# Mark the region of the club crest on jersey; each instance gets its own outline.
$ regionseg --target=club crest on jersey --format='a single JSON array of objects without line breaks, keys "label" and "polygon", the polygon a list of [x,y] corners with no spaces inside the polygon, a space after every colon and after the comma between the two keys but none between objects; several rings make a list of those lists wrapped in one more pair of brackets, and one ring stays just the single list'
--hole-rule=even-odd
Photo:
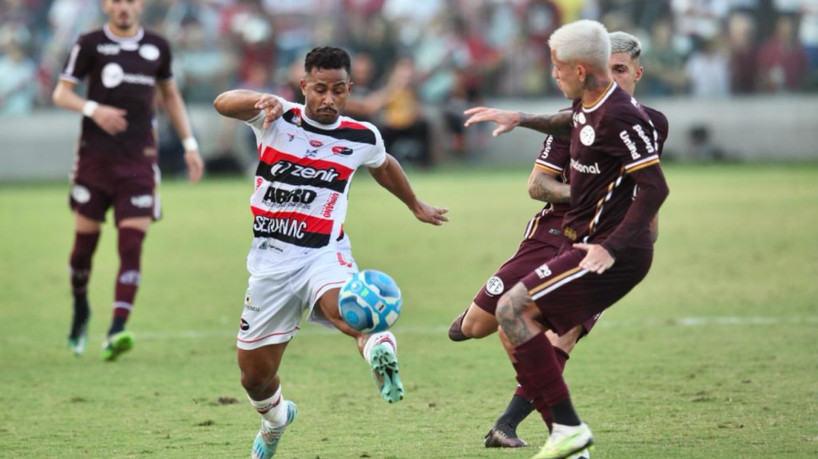
[{"label": "club crest on jersey", "polygon": [[348,156],[352,154],[353,153],[353,149],[348,147],[342,146],[336,146],[331,149],[334,154],[338,154]]},{"label": "club crest on jersey", "polygon": [[588,125],[581,129],[579,136],[580,140],[583,145],[588,146],[592,145],[595,139],[595,132],[592,126]]},{"label": "club crest on jersey", "polygon": [[139,55],[147,60],[153,61],[159,58],[160,54],[160,50],[156,46],[152,44],[143,44],[139,49]]}]

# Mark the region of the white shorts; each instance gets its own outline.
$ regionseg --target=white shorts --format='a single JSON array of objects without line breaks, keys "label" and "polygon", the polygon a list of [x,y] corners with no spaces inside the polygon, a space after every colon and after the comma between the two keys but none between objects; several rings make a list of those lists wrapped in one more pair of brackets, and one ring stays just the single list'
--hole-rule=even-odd
[{"label": "white shorts", "polygon": [[334,288],[339,288],[358,270],[348,245],[340,244],[330,250],[326,250],[298,269],[264,276],[250,276],[244,302],[237,339],[237,347],[244,350],[252,350],[268,345],[288,342],[300,328],[300,323],[305,311],[309,311],[308,322],[320,324],[331,328],[335,328],[315,306],[318,299],[326,292]]}]

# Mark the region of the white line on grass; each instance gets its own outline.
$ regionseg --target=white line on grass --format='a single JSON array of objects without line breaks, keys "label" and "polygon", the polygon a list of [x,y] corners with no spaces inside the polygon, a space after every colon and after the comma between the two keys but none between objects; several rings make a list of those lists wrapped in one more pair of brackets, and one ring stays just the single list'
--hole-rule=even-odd
[{"label": "white line on grass", "polygon": [[[602,320],[595,326],[606,328],[639,328],[663,326],[740,326],[786,324],[818,324],[818,316],[762,317],[694,317],[672,318],[648,318],[624,320]],[[138,338],[147,340],[182,339],[198,339],[231,336],[236,336],[232,330],[218,330],[202,331],[190,330],[175,332],[138,332]],[[449,326],[403,326],[397,325],[394,329],[395,333],[407,335],[432,335],[445,334]],[[309,325],[297,334],[302,335],[329,335],[339,333],[335,330],[323,327]]]},{"label": "white line on grass", "polygon": [[[595,327],[606,328],[636,328],[681,326],[688,327],[715,326],[744,326],[790,324],[818,324],[818,316],[790,316],[786,317],[760,316],[740,317],[736,316],[716,317],[649,318],[618,320],[608,320],[603,317]],[[235,337],[235,331],[228,329],[214,330],[151,331],[136,331],[138,340],[204,339],[211,338],[228,338]],[[448,329],[448,325],[431,326],[405,326],[397,325],[394,329],[395,333],[403,335],[445,335]],[[334,330],[320,326],[308,325],[297,334],[302,335],[329,335],[339,333]],[[29,336],[20,335],[0,337],[0,341],[22,343],[41,342]]]}]

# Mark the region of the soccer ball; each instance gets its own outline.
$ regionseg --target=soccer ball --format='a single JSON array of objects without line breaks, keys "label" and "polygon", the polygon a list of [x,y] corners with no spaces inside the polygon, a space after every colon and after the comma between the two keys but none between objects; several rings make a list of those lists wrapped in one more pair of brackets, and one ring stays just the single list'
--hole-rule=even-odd
[{"label": "soccer ball", "polygon": [[339,294],[339,311],[341,316],[348,325],[359,332],[368,333],[376,333],[386,330],[394,324],[400,315],[402,300],[400,289],[392,278],[385,273],[375,270],[363,270],[353,275],[342,287]]}]

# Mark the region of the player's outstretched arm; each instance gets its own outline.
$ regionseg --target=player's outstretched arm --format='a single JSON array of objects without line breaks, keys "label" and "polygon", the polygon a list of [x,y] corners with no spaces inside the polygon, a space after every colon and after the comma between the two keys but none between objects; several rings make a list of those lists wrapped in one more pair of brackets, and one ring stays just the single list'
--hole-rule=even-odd
[{"label": "player's outstretched arm", "polygon": [[253,118],[258,115],[259,111],[263,110],[265,114],[264,128],[265,129],[283,114],[283,106],[278,98],[271,94],[266,94],[253,91],[252,90],[233,90],[222,93],[214,100],[214,106],[217,112],[224,116],[238,119],[242,121],[246,121]]},{"label": "player's outstretched arm", "polygon": [[100,104],[90,100],[85,99],[75,93],[75,83],[67,80],[60,80],[55,88],[52,95],[52,99],[55,105],[61,108],[77,111],[90,118],[104,131],[110,135],[115,135],[125,131],[128,125],[126,118],[127,111],[112,106]]},{"label": "player's outstretched arm", "polygon": [[193,135],[188,115],[187,114],[185,105],[177,86],[174,81],[168,81],[158,85],[163,107],[169,118],[174,129],[182,142],[185,151],[184,158],[187,166],[189,178],[192,183],[198,182],[202,177],[204,168],[197,141]]},{"label": "player's outstretched arm", "polygon": [[369,169],[370,173],[380,185],[389,191],[407,205],[418,220],[435,225],[441,225],[449,220],[444,214],[448,212],[448,209],[429,205],[419,200],[414,193],[406,175],[399,163],[393,156],[387,154],[385,162],[379,167]]},{"label": "player's outstretched arm", "polygon": [[474,123],[494,121],[498,126],[492,133],[494,137],[512,130],[516,127],[520,126],[565,139],[570,138],[571,122],[571,112],[562,112],[552,115],[534,115],[485,107],[474,107],[463,112],[469,117],[464,124],[467,128]]}]

